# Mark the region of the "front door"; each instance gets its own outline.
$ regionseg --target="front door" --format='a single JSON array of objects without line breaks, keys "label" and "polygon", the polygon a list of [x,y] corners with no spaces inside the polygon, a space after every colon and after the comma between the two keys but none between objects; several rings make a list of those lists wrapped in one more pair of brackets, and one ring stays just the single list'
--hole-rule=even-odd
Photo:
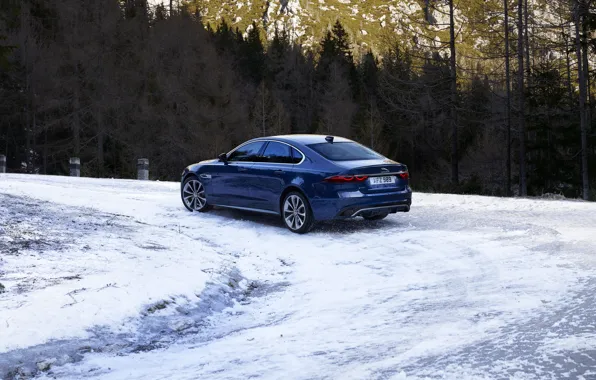
[{"label": "front door", "polygon": [[228,155],[227,162],[217,167],[217,173],[213,173],[214,191],[217,195],[217,204],[224,206],[229,206],[249,208],[253,208],[254,199],[251,194],[251,186],[253,182],[249,171],[258,157],[265,143],[263,142],[253,142],[241,146],[233,151]]}]

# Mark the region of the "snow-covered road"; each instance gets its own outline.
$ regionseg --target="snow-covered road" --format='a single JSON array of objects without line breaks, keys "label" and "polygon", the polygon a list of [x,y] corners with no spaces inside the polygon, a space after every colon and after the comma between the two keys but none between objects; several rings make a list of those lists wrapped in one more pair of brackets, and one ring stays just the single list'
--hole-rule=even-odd
[{"label": "snow-covered road", "polygon": [[321,225],[304,237],[286,231],[275,218],[220,210],[201,215],[186,212],[179,199],[179,183],[167,183],[0,174],[0,282],[6,289],[0,296],[0,374],[10,379],[36,372],[41,378],[162,379],[545,379],[575,378],[596,379],[596,205],[583,202],[497,198],[414,193],[412,211],[377,222],[351,221]]}]

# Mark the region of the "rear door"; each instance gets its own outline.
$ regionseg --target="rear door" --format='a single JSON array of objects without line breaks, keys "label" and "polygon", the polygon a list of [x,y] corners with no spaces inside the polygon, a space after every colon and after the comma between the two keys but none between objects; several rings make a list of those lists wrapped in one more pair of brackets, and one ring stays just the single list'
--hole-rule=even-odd
[{"label": "rear door", "polygon": [[252,188],[252,193],[256,207],[263,210],[279,212],[279,201],[281,194],[286,187],[296,176],[297,164],[303,160],[303,155],[294,148],[287,144],[271,141],[266,146],[258,162],[253,165],[250,170],[255,179]]},{"label": "rear door", "polygon": [[212,180],[214,184],[214,192],[217,193],[217,204],[224,206],[230,206],[251,208],[252,201],[251,190],[252,183],[251,176],[249,171],[259,156],[265,144],[262,140],[243,145],[231,152],[228,156],[227,163],[217,167],[218,173],[214,174]]}]

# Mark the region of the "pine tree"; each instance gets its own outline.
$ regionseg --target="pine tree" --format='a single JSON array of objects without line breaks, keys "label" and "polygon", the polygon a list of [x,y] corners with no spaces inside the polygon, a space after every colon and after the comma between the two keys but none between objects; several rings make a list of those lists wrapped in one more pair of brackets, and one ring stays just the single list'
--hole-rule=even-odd
[{"label": "pine tree", "polygon": [[278,74],[283,71],[286,58],[291,48],[291,45],[287,34],[284,30],[280,31],[276,28],[273,38],[268,46],[266,56],[266,74],[270,82],[275,82]]},{"label": "pine tree", "polygon": [[373,53],[369,52],[362,59],[359,70],[360,86],[359,113],[357,116],[358,124],[356,128],[362,130],[360,140],[366,142],[368,146],[374,149],[379,145],[383,126],[381,115],[378,105],[378,78],[379,70],[376,59]]},{"label": "pine tree", "polygon": [[[576,162],[568,157],[566,150],[560,147],[579,146],[575,138],[577,125],[567,123],[572,116],[569,112],[567,90],[560,72],[546,63],[532,69],[532,87],[528,92],[528,102],[533,111],[532,118],[528,118],[528,129],[535,137],[528,145],[529,166],[532,170],[532,174],[529,178],[529,192],[536,194],[565,192],[574,182],[578,182],[579,178]],[[567,193],[566,195],[575,197],[577,194]]]},{"label": "pine tree", "polygon": [[320,99],[321,108],[319,112],[320,118],[318,129],[319,133],[335,135],[350,138],[352,135],[352,125],[353,117],[357,107],[353,100],[353,97],[350,85],[346,77],[345,67],[338,62],[333,62],[329,67],[329,76],[322,86],[322,95]]},{"label": "pine tree", "polygon": [[239,67],[246,73],[245,75],[252,80],[254,84],[257,84],[264,79],[265,71],[265,56],[264,47],[261,38],[261,31],[257,24],[253,23],[251,28],[248,33],[245,41],[241,42],[240,55],[239,53],[240,62]]},{"label": "pine tree", "polygon": [[155,11],[154,21],[157,22],[163,21],[167,19],[172,12],[168,13],[163,3],[161,3],[156,6]]},{"label": "pine tree", "polygon": [[320,44],[321,48],[320,58],[317,65],[318,79],[323,81],[330,73],[330,67],[332,63],[337,62],[346,73],[353,92],[357,89],[357,73],[350,47],[349,36],[341,24],[338,19],[330,32],[329,30]]}]

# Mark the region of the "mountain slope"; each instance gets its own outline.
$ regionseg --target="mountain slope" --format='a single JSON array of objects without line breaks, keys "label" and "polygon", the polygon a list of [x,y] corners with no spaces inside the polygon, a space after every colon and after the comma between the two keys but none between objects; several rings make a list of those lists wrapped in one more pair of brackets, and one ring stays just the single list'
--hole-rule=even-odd
[{"label": "mountain slope", "polygon": [[[280,30],[285,29],[292,39],[307,47],[316,46],[325,33],[336,21],[340,20],[353,39],[355,49],[376,50],[386,40],[397,34],[410,37],[414,34],[421,33],[424,27],[424,11],[419,2],[415,0],[402,0],[398,1],[384,0],[367,1],[345,0],[283,0],[279,1],[257,0],[191,0],[184,3],[193,12],[198,11],[202,16],[205,23],[215,25],[224,20],[241,31],[246,32],[253,22],[266,29],[268,36],[272,36],[276,28]],[[422,25],[414,25],[412,20],[418,20]],[[160,2],[154,0],[154,5]]]},{"label": "mountain slope", "polygon": [[[350,0],[182,0],[182,5],[195,14],[200,14],[205,24],[216,26],[224,20],[245,34],[255,23],[265,30],[268,38],[272,37],[276,29],[288,31],[290,38],[308,48],[316,48],[325,34],[338,19],[352,37],[352,47],[357,57],[371,50],[378,54],[396,42],[405,47],[415,47],[422,50],[438,50],[448,52],[449,22],[447,1],[431,0],[370,0],[366,1]],[[455,5],[455,17],[458,60],[468,67],[474,68],[478,59],[495,58],[501,60],[504,55],[503,38],[503,0],[460,0]],[[547,0],[529,0],[528,5],[530,22],[539,27],[531,29],[532,38],[558,39],[559,28],[554,31],[549,26],[558,24],[567,12],[564,8],[558,9],[557,4]],[[510,17],[511,38],[515,39],[515,17]],[[510,12],[514,15],[516,4],[511,1]],[[150,0],[154,6],[164,0]]]}]

